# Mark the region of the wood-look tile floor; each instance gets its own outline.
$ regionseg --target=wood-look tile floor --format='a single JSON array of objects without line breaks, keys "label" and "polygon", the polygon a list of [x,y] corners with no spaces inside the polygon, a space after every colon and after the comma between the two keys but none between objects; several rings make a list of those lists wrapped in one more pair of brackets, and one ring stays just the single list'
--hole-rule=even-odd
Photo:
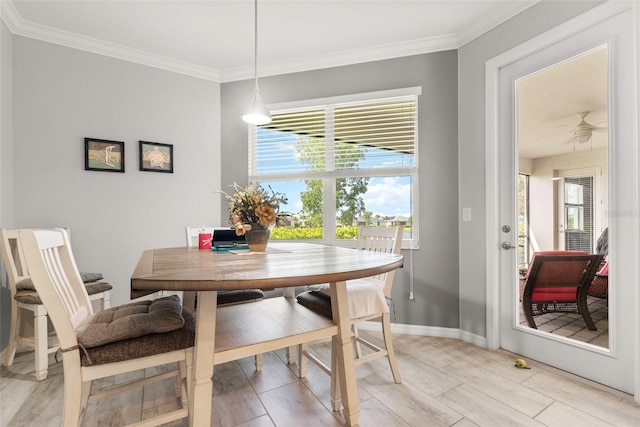
[{"label": "wood-look tile floor", "polygon": [[[385,358],[357,368],[359,390],[361,426],[454,426],[458,427],[477,426],[640,426],[640,408],[628,395],[529,360],[530,369],[514,368],[515,354],[503,351],[490,351],[456,339],[395,335],[394,341],[403,383],[399,385],[393,383]],[[310,363],[307,378],[300,380],[295,373],[298,366],[285,364],[284,351],[265,354],[263,371],[255,373],[252,358],[215,366],[212,426],[231,427],[338,426],[345,425],[343,415],[330,411],[329,394],[329,377]],[[63,381],[62,364],[51,364],[48,379],[38,383],[33,376],[33,353],[23,353],[18,356],[14,366],[0,369],[0,425],[10,427],[21,426],[38,427],[59,426],[62,417]],[[173,393],[173,381],[157,384],[93,403],[89,407],[83,426],[116,426],[141,419],[146,415],[170,409],[179,404]],[[313,346],[324,358],[330,354],[328,344]],[[187,426],[185,419],[170,426]],[[363,333],[379,340],[380,335]]]}]

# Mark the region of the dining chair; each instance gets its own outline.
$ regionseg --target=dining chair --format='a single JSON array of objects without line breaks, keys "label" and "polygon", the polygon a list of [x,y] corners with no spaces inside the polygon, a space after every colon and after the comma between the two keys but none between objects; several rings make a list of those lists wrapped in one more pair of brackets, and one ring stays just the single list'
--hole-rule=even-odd
[{"label": "dining chair", "polygon": [[[34,287],[25,263],[22,246],[18,237],[18,230],[0,229],[0,250],[7,273],[11,297],[11,318],[10,333],[3,361],[4,366],[12,366],[15,354],[24,347],[34,350],[35,364],[35,376],[38,381],[46,379],[48,375],[48,355],[57,351],[59,347],[54,336],[50,336],[48,332],[47,311]],[[102,274],[96,273],[80,273],[90,300],[98,303],[101,311],[110,307],[110,292],[113,286],[103,280]],[[25,332],[22,320],[23,310],[33,313],[33,336],[22,336]]]},{"label": "dining chair", "polygon": [[[391,299],[391,293],[395,270],[387,273],[371,277],[347,281],[347,291],[349,303],[350,322],[353,333],[353,341],[355,348],[355,366],[357,366],[385,356],[388,360],[395,383],[401,384],[401,377],[393,350],[390,321],[390,312],[388,303]],[[357,240],[356,249],[361,250],[396,254],[400,254],[404,226],[394,227],[359,227]],[[303,292],[297,296],[297,302],[311,310],[332,319],[331,301],[329,295],[329,284],[309,286],[310,290]],[[324,363],[320,358],[311,352],[308,344],[298,345],[298,355],[299,377],[306,377],[307,359],[311,361],[326,373],[332,375],[332,391],[335,387],[335,376],[331,368]],[[381,318],[380,323],[383,335],[383,348],[360,336],[358,332],[358,324],[362,322]],[[336,358],[335,345],[332,345],[332,366]],[[364,355],[361,344],[374,351]]]},{"label": "dining chair", "polygon": [[[25,230],[19,230],[19,239],[23,247],[24,259],[32,279],[52,322],[59,339],[64,371],[64,394],[63,427],[81,426],[87,407],[90,402],[154,382],[175,377],[176,404],[178,408],[135,423],[135,425],[159,425],[189,416],[188,394],[195,336],[195,318],[190,311],[181,307],[177,295],[150,300],[137,301],[94,313],[91,303],[76,266],[66,231],[62,229],[46,230]],[[94,391],[91,386],[94,380],[172,363],[177,363],[176,369]]]},{"label": "dining chair", "polygon": [[[260,289],[246,289],[242,290],[217,291],[217,306],[220,307],[237,304],[256,302],[264,299],[264,292]],[[198,242],[199,234],[203,232],[207,234],[213,234],[215,227],[191,227],[185,226],[187,247],[198,247]],[[183,304],[190,308],[197,309],[197,303],[196,292],[186,291],[182,294]],[[256,371],[261,371],[263,363],[263,354],[257,354],[254,359]]]},{"label": "dining chair", "polygon": [[550,253],[536,252],[533,256],[523,284],[522,301],[522,308],[529,327],[537,329],[534,317],[543,314],[554,312],[575,312],[581,314],[588,329],[593,331],[597,330],[588,310],[587,299],[587,293],[596,273],[600,266],[603,256],[599,254],[589,254],[572,251],[554,252]]}]

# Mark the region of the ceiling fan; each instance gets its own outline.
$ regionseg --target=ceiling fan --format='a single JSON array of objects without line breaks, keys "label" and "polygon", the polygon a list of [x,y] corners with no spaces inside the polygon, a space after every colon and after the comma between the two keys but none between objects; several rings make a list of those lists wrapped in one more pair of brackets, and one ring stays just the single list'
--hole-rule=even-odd
[{"label": "ceiling fan", "polygon": [[589,123],[584,119],[589,115],[590,111],[578,113],[577,115],[580,120],[572,132],[573,134],[573,140],[574,144],[582,144],[586,143],[590,141],[594,130],[607,129],[603,127],[598,127]]}]

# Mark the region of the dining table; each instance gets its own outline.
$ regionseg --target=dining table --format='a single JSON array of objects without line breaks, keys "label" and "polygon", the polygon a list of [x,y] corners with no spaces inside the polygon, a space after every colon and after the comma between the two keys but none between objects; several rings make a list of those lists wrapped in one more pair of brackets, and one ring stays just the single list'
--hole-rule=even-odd
[{"label": "dining table", "polygon": [[[196,327],[189,395],[189,426],[202,426],[211,424],[213,389],[212,381],[214,365],[329,337],[336,348],[338,381],[343,414],[348,426],[357,426],[359,421],[359,408],[348,304],[347,281],[382,274],[404,266],[402,255],[363,251],[350,248],[307,243],[271,241],[264,253],[244,250],[217,251],[186,247],[165,248],[144,250],[131,277],[131,298],[138,297],[162,290],[171,291],[197,291]],[[332,308],[332,319],[319,315],[295,302],[295,298],[275,297],[248,304],[241,304],[217,308],[217,291],[227,290],[289,288],[329,283]]]}]

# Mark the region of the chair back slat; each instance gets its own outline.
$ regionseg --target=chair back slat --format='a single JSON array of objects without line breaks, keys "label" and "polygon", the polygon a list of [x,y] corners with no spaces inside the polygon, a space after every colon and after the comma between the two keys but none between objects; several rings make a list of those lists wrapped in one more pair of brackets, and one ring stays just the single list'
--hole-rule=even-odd
[{"label": "chair back slat", "polygon": [[[370,227],[360,226],[358,232],[358,236],[356,248],[360,250],[392,254],[399,254],[401,249],[403,231],[404,226],[400,225],[395,227]],[[379,281],[381,286],[385,287],[385,295],[388,299],[390,296],[395,270],[393,271],[372,276],[372,278]]]},{"label": "chair back slat", "polygon": [[18,238],[18,230],[0,229],[0,251],[2,254],[2,260],[6,269],[13,298],[16,292],[16,284],[23,280],[28,278],[28,273],[24,259],[23,251]]},{"label": "chair back slat", "polygon": [[47,310],[56,330],[62,348],[70,348],[77,344],[75,329],[85,318],[93,313],[92,307],[85,287],[83,283],[74,260],[66,231],[62,229],[53,230],[19,230],[19,238],[22,245],[27,266],[35,287],[41,299]]},{"label": "chair back slat", "polygon": [[60,255],[57,248],[42,249],[42,256],[51,278],[51,282],[55,289],[61,301],[68,313],[79,320],[72,322],[75,328],[79,322],[88,315],[75,292],[70,281],[65,273]]}]

